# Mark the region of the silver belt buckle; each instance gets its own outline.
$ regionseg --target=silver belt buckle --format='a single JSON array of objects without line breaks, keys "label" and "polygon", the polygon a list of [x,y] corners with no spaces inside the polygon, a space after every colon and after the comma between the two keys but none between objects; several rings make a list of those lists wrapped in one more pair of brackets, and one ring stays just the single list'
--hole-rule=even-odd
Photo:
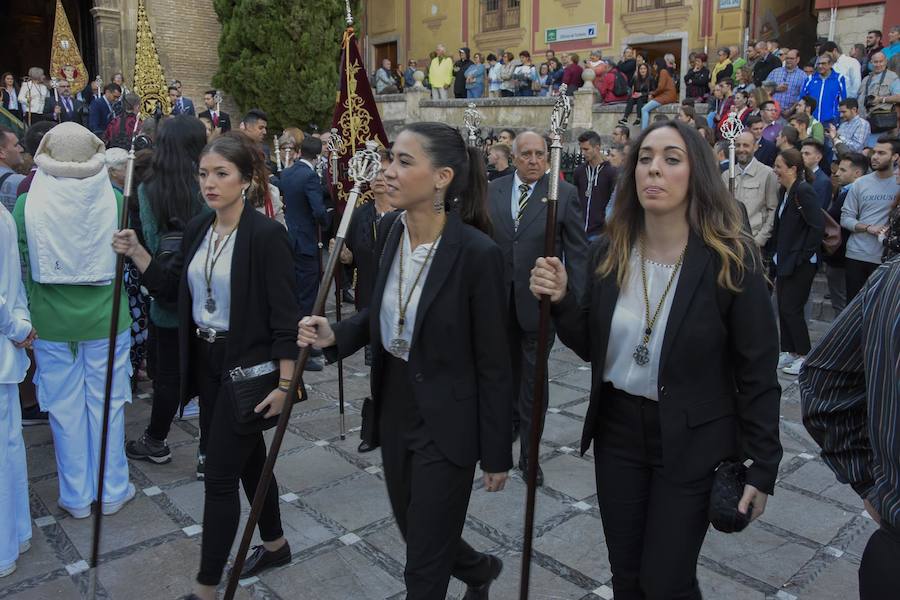
[{"label": "silver belt buckle", "polygon": [[198,337],[203,340],[209,343],[214,343],[216,339],[217,335],[216,330],[211,328],[206,330],[199,328],[197,328],[196,332]]}]

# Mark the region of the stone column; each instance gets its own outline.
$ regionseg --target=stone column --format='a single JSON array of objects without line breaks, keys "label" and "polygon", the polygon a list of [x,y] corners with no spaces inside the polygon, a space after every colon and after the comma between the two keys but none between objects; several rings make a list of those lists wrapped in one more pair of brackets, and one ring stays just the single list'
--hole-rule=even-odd
[{"label": "stone column", "polygon": [[[122,22],[120,9],[103,6],[96,6],[89,10],[94,19],[96,30],[96,38],[98,50],[98,62],[99,74],[105,83],[108,83],[114,73],[123,71],[122,38]],[[93,73],[92,78],[98,74]]]},{"label": "stone column", "polygon": [[576,91],[574,95],[570,129],[576,129],[593,130],[593,120],[594,88],[592,82],[586,82],[583,86]]},{"label": "stone column", "polygon": [[406,103],[406,118],[405,122],[408,124],[417,122],[422,120],[421,116],[420,101],[430,99],[430,91],[426,88],[417,86],[404,92],[404,96]]}]

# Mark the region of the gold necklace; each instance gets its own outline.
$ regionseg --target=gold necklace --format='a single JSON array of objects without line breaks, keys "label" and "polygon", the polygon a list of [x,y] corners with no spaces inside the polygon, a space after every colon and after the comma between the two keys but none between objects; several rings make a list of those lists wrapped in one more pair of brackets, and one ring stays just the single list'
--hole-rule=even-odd
[{"label": "gold necklace", "polygon": [[641,274],[642,278],[646,328],[643,333],[640,343],[637,345],[632,357],[639,366],[646,366],[650,361],[648,344],[655,324],[668,294],[683,262],[687,248],[687,243],[681,253],[655,310],[651,318],[646,269],[646,261],[645,242],[642,238],[640,243],[641,265]]},{"label": "gold necklace", "polygon": [[399,249],[399,267],[397,293],[398,303],[398,319],[396,329],[396,337],[391,340],[389,351],[396,356],[400,356],[409,352],[410,345],[408,341],[402,337],[405,327],[407,309],[416,288],[435,249],[443,231],[446,221],[446,216],[437,235],[429,248],[424,261],[413,282],[404,301],[403,296],[404,264],[404,243],[401,238]]}]

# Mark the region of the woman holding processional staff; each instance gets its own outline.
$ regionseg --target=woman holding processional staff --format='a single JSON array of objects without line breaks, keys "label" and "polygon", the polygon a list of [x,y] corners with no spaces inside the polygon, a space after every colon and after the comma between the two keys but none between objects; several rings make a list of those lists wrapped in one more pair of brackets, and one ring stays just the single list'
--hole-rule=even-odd
[{"label": "woman holding processional staff", "polygon": [[778,435],[780,390],[777,379],[778,338],[761,261],[752,239],[745,235],[735,201],[729,197],[709,148],[694,129],[674,120],[652,125],[635,141],[619,181],[616,204],[604,237],[593,245],[584,298],[577,299],[567,292],[567,273],[557,258],[538,258],[531,279],[531,291],[552,297],[554,322],[561,341],[593,365],[592,391],[582,439],[582,453],[593,443],[598,499],[611,567],[615,599],[701,599],[696,573],[697,558],[709,524],[710,496],[717,466],[724,461],[752,459],[737,510],[749,520],[760,516],[773,489],[782,452]]},{"label": "woman holding processional staff", "polygon": [[298,344],[324,348],[328,358],[348,357],[372,341],[372,394],[388,492],[395,518],[407,545],[405,578],[409,600],[444,600],[451,575],[468,584],[467,597],[487,598],[488,589],[503,567],[499,558],[475,551],[461,537],[477,462],[481,462],[487,492],[502,491],[511,465],[511,408],[513,389],[506,340],[506,298],[503,290],[503,255],[487,234],[491,227],[485,205],[486,179],[481,151],[467,146],[457,130],[441,123],[417,123],[406,128],[396,139],[384,177],[390,203],[401,212],[388,212],[380,221],[377,234],[377,273],[370,305],[351,317],[331,326],[324,317],[305,317],[300,324]]}]

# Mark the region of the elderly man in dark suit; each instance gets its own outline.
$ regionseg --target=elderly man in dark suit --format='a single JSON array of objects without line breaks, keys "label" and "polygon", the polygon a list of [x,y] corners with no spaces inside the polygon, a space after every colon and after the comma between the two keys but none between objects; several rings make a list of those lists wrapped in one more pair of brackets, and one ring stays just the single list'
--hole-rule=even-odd
[{"label": "elderly man in dark suit", "polygon": [[[529,290],[529,276],[536,259],[544,254],[544,235],[546,223],[546,197],[548,193],[548,151],[546,140],[535,132],[526,131],[518,135],[513,144],[513,174],[495,180],[489,184],[489,198],[494,240],[504,253],[505,279],[510,303],[509,342],[513,366],[514,384],[518,390],[518,402],[514,410],[514,434],[517,424],[521,437],[519,467],[524,473],[528,460],[538,458],[539,450],[528,449],[529,433],[531,429],[539,314],[538,301]],[[580,296],[585,287],[587,244],[584,229],[584,219],[575,187],[565,182],[560,182],[557,215],[557,255],[565,261],[572,292]],[[543,484],[543,474],[538,466],[538,485]],[[543,409],[546,414],[547,384],[545,380],[545,400]],[[544,414],[538,429],[543,430]]]},{"label": "elderly man in dark suit", "polygon": [[56,91],[58,98],[52,94],[48,97],[45,114],[53,114],[53,120],[60,122],[67,122],[72,121],[82,124],[80,117],[82,110],[83,102],[72,96],[71,89],[71,85],[68,80],[62,79],[57,84]]},{"label": "elderly man in dark suit", "polygon": [[[285,218],[289,234],[293,245],[300,317],[311,314],[318,289],[320,273],[317,227],[327,228],[327,213],[323,199],[324,190],[314,166],[322,149],[321,140],[307,135],[300,144],[300,158],[292,166],[281,173],[279,184],[284,203]],[[321,364],[311,361],[307,366],[307,370],[321,370]]]},{"label": "elderly man in dark suit", "polygon": [[103,94],[99,98],[95,98],[91,103],[89,111],[89,122],[88,127],[97,137],[102,137],[108,124],[115,118],[114,104],[118,101],[122,93],[121,87],[117,84],[113,83],[107,83],[103,90]]}]

